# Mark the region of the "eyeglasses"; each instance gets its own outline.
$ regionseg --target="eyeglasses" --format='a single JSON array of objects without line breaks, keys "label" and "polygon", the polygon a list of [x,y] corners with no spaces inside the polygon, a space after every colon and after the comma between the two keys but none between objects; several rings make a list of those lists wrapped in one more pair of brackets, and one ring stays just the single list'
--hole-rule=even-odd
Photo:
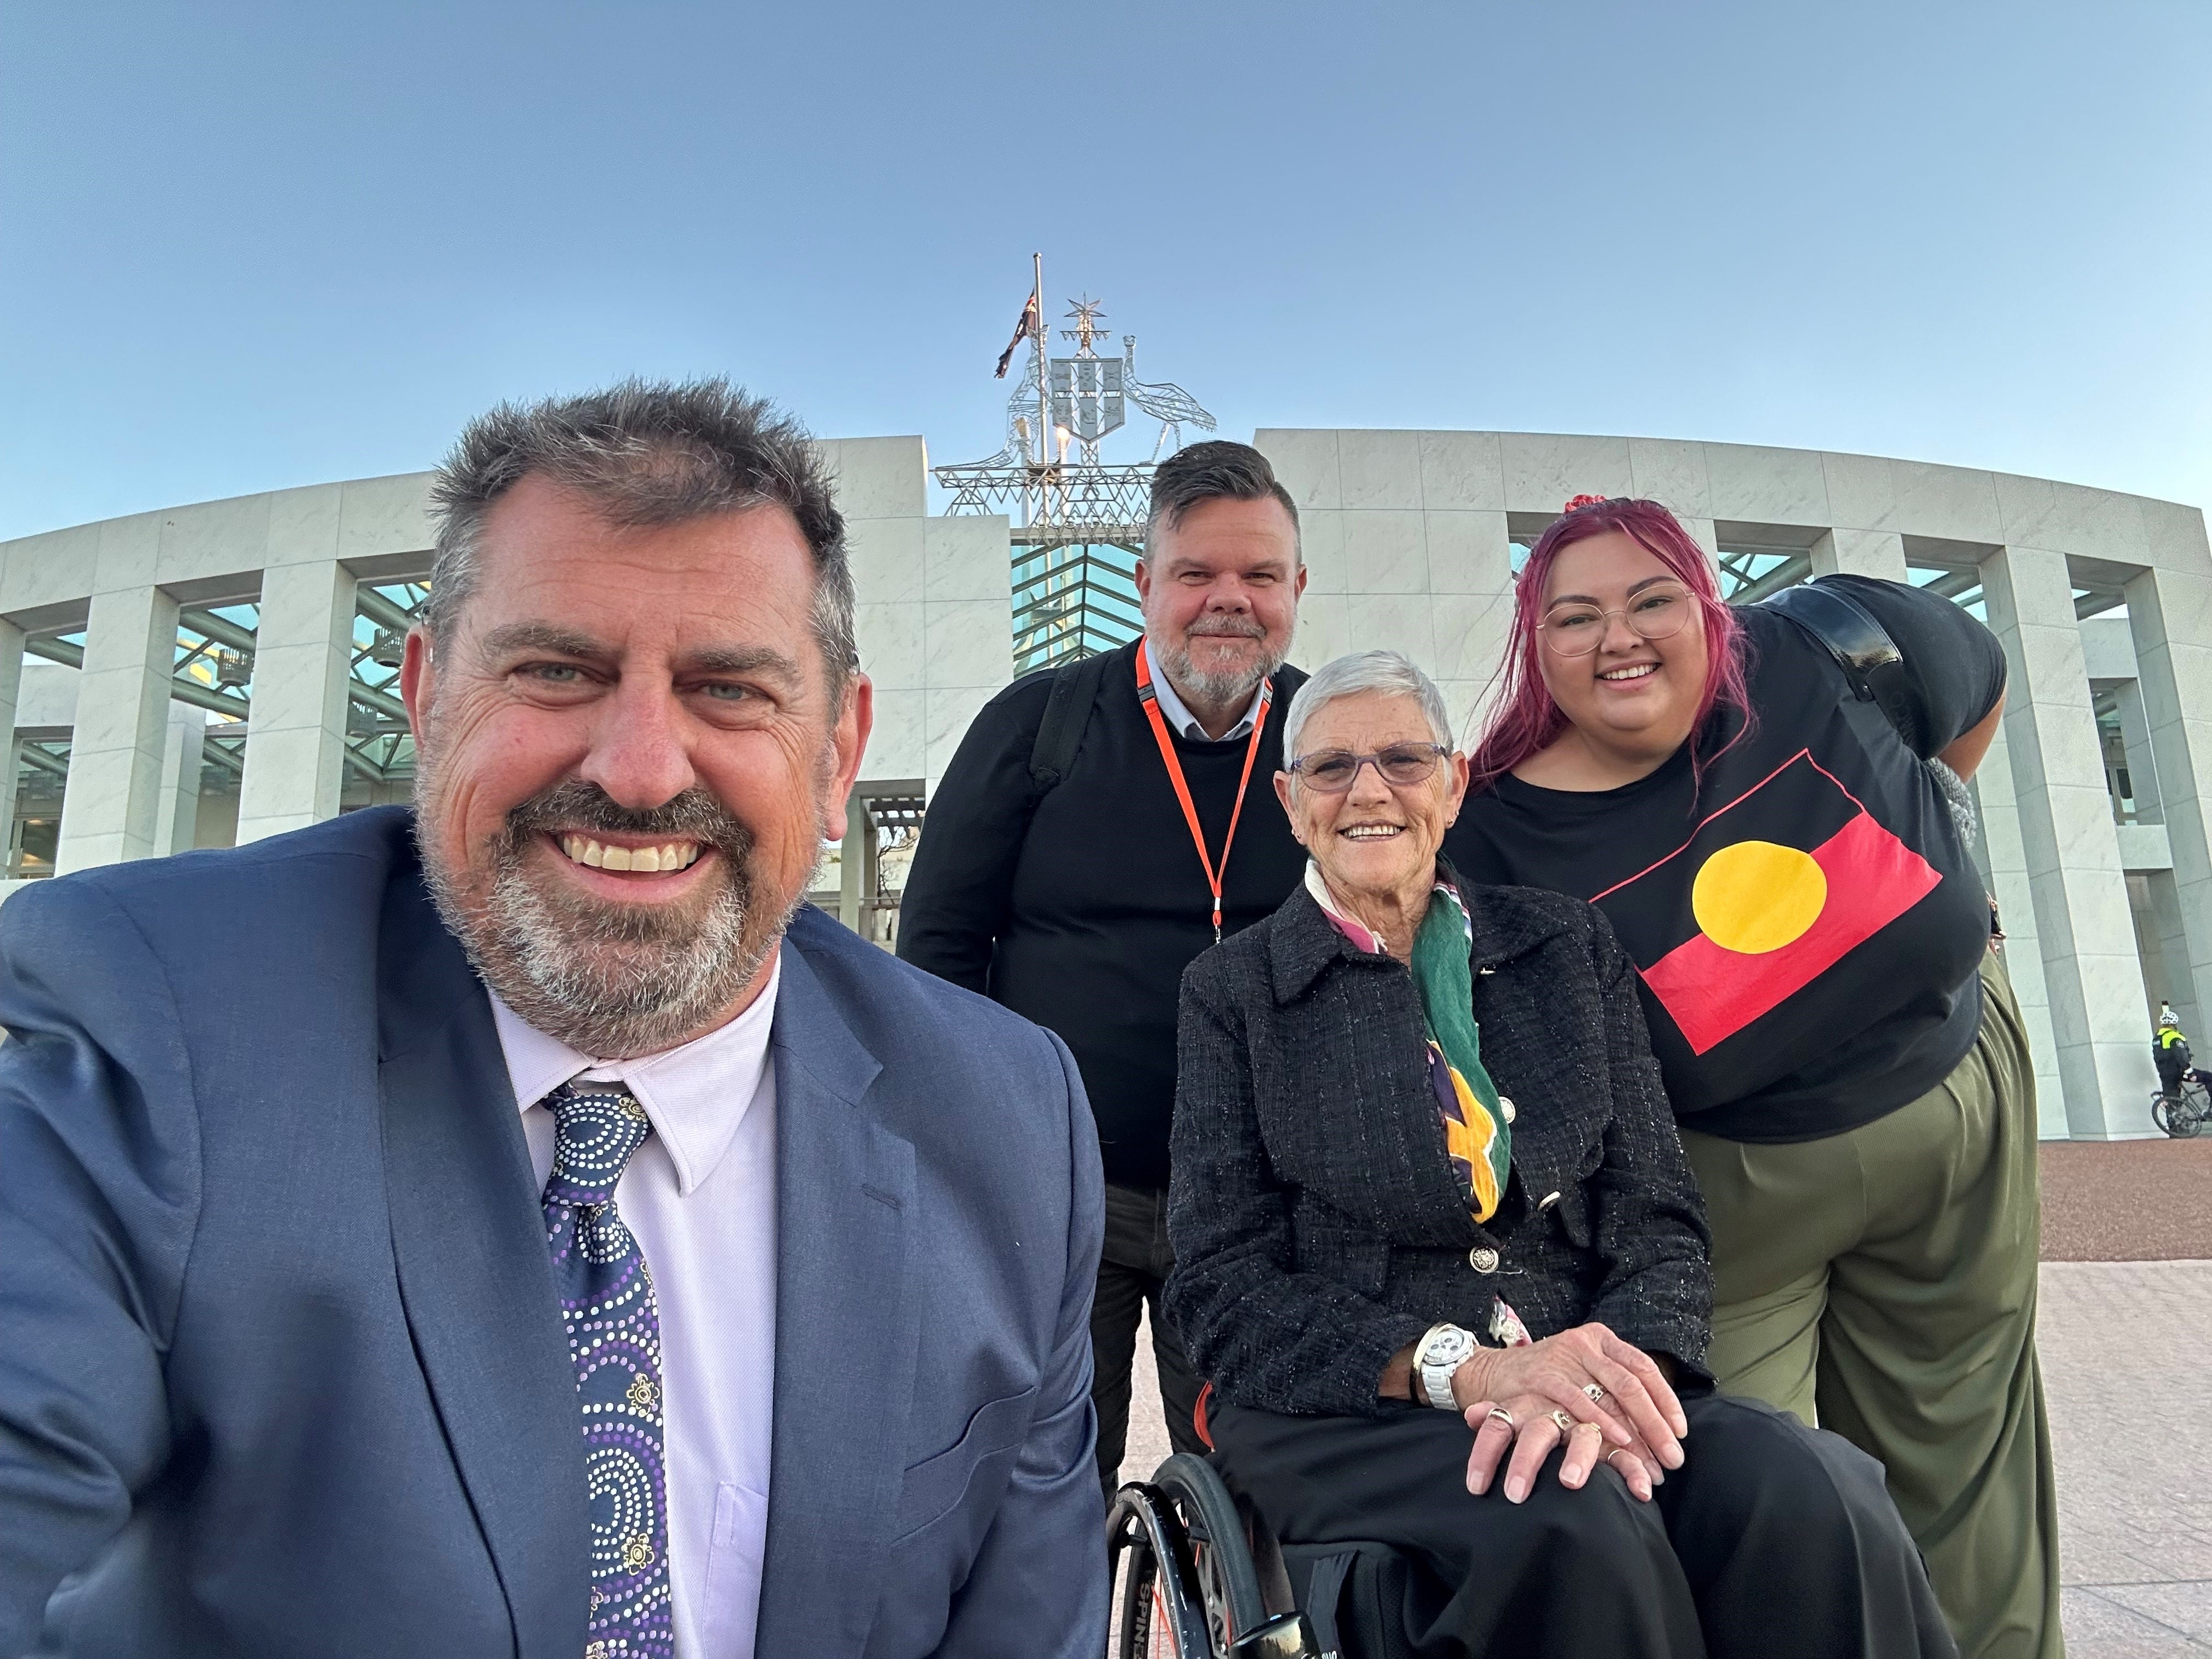
[{"label": "eyeglasses", "polygon": [[1686,627],[1697,606],[1686,588],[1668,583],[1643,590],[1626,606],[1606,610],[1582,603],[1562,605],[1546,616],[1539,625],[1548,649],[1563,657],[1580,657],[1597,651],[1606,635],[1607,618],[1622,615],[1633,632],[1647,641],[1669,638]]},{"label": "eyeglasses", "polygon": [[1294,760],[1286,769],[1317,793],[1332,794],[1347,792],[1353,785],[1362,767],[1371,764],[1386,784],[1401,787],[1417,784],[1431,776],[1439,761],[1451,752],[1446,746],[1434,743],[1394,744],[1376,753],[1356,753],[1336,750],[1319,751]]}]

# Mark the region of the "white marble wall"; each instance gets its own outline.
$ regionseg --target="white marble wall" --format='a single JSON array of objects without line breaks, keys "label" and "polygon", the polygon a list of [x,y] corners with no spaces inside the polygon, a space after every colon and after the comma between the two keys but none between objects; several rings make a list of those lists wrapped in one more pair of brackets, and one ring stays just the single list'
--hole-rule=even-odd
[{"label": "white marble wall", "polygon": [[2051,1017],[2027,851],[2008,748],[2002,725],[1972,783],[1981,825],[1981,850],[2006,938],[2001,951],[2022,1016],[2035,1070],[2039,1133],[2045,1138],[2069,1137],[2064,1085],[2057,1065],[2058,1048]]},{"label": "white marble wall", "polygon": [[856,624],[861,664],[875,688],[875,729],[862,769],[863,781],[923,780],[933,788],[977,709],[1012,678],[1012,580],[1007,521],[1004,517],[931,518],[927,515],[927,459],[922,439],[912,438],[830,441],[823,445],[837,475],[839,503],[847,519],[857,601]]},{"label": "white marble wall", "polygon": [[1814,576],[1836,574],[1863,575],[1901,581],[1908,580],[1908,566],[1901,533],[1835,527],[1815,542],[1811,555]]},{"label": "white marble wall", "polygon": [[321,822],[337,814],[343,776],[349,712],[348,696],[357,584],[354,573],[333,558],[270,567],[262,575],[248,736],[245,753],[237,836],[240,844]]},{"label": "white marble wall", "polygon": [[[143,581],[94,593],[91,599],[56,864],[57,873],[154,855],[159,833],[159,795],[169,706],[168,687],[176,641],[179,603],[163,590]],[[149,529],[143,521],[125,521],[133,532]]]},{"label": "white marble wall", "polygon": [[2207,792],[2212,790],[2212,556],[2204,553],[2204,532],[2200,520],[2178,551],[2195,554],[2202,574],[2154,567],[2132,579],[2125,587],[2138,671],[2137,687],[2156,772],[2160,818],[2165,825],[2172,878],[2172,895],[2184,937],[2181,950],[2169,949],[2169,956],[2184,955],[2192,1000],[2199,1009],[2212,1007],[2212,813],[2208,813]]},{"label": "white marble wall", "polygon": [[170,708],[157,805],[155,840],[152,854],[156,858],[195,849],[206,729],[210,717],[206,710],[173,701]]},{"label": "white marble wall", "polygon": [[2104,1139],[2148,1130],[2148,1096],[2155,1086],[2142,1021],[2142,975],[2065,557],[2061,552],[2008,545],[1982,565],[1990,623],[2005,647],[2010,673],[2004,720],[2069,1122],[2075,1137]]}]

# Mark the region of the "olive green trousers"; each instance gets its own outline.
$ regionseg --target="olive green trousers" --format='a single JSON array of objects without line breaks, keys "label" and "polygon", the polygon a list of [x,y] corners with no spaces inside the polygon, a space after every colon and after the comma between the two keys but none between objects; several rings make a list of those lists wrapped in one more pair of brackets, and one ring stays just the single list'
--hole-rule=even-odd
[{"label": "olive green trousers", "polygon": [[2008,975],[1993,955],[1984,961],[1984,1014],[1976,1046],[1938,1088],[1873,1123],[1825,1139],[1784,1145],[1743,1144],[1686,1131],[1682,1137],[1703,1189],[1712,1230],[1716,1305],[1709,1364],[1723,1391],[1759,1398],[1841,1435],[1884,1463],[1891,1494],[1920,1548],[1964,1659],[2060,1659],[2059,1565],[2051,1445],[2034,1341],[2040,1219],[2033,1066]]}]

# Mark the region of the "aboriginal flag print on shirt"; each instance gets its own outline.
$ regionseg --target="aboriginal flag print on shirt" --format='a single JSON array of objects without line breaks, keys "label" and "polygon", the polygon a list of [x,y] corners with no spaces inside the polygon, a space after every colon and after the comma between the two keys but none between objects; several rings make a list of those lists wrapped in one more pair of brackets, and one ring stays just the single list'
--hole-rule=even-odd
[{"label": "aboriginal flag print on shirt", "polygon": [[1443,851],[1467,882],[1534,885],[1596,902],[1633,963],[1651,1045],[1682,1126],[1735,1140],[1787,1142],[1842,1133],[1905,1104],[1938,1085],[1972,1047],[1982,1011],[1978,972],[1991,930],[1984,885],[1944,796],[1924,763],[1992,710],[2003,689],[2003,653],[1982,623],[1937,594],[1870,578],[1834,577],[1891,633],[1908,665],[1911,731],[1895,729],[1877,705],[1860,701],[1826,648],[1781,615],[1755,605],[1741,607],[1752,722],[1717,711],[1699,738],[1700,766],[1686,745],[1650,775],[1611,791],[1547,790],[1508,775],[1468,798]]},{"label": "aboriginal flag print on shirt", "polygon": [[1684,845],[1639,874],[1595,896],[1655,996],[1695,1054],[1703,1055],[1796,994],[1927,895],[1942,878],[1928,861],[1878,823],[1838,780],[1802,750],[1777,770],[1699,824]]}]

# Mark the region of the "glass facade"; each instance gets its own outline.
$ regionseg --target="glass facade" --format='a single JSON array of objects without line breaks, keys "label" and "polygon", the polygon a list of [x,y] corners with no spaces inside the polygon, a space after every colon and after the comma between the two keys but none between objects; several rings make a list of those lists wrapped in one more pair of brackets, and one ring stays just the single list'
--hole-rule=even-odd
[{"label": "glass facade", "polygon": [[1023,546],[1018,541],[1013,550],[1013,665],[1017,676],[1127,644],[1143,631],[1133,572],[1141,555],[1141,544],[1124,543]]}]

